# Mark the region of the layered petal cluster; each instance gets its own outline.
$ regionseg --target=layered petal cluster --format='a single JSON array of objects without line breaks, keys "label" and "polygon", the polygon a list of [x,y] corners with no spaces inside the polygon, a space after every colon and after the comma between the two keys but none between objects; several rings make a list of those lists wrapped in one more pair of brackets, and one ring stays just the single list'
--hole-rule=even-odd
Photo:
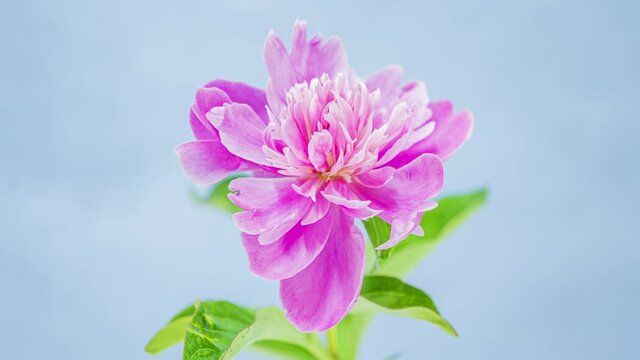
[{"label": "layered petal cluster", "polygon": [[196,91],[196,99],[190,111],[191,126],[196,140],[176,146],[176,153],[185,172],[197,184],[212,184],[236,172],[249,172],[252,176],[232,180],[230,199],[244,211],[234,215],[234,221],[241,232],[252,272],[265,279],[280,280],[280,295],[288,319],[301,331],[324,331],[335,325],[347,314],[359,295],[364,270],[365,252],[364,237],[353,221],[378,216],[391,224],[391,237],[378,249],[388,249],[412,234],[422,234],[420,223],[423,213],[437,206],[431,199],[439,193],[443,184],[443,161],[460,147],[470,136],[473,121],[470,111],[455,113],[449,101],[429,102],[425,83],[417,81],[402,84],[402,67],[389,66],[362,80],[350,70],[342,43],[334,37],[324,41],[319,34],[307,39],[305,22],[297,22],[294,27],[292,47],[289,51],[275,34],[269,33],[265,44],[264,57],[269,77],[265,91],[240,83],[216,79]]}]

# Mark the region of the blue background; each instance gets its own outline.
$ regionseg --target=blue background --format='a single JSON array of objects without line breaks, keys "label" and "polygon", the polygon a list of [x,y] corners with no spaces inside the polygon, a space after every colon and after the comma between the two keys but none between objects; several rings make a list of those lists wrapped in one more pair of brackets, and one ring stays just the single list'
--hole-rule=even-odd
[{"label": "blue background", "polygon": [[[637,357],[640,291],[639,190],[639,91],[638,6],[629,1],[416,1],[412,2],[174,1],[0,1],[0,105],[2,162],[0,169],[0,359],[149,359],[142,349],[151,335],[179,309],[197,298],[222,298],[253,306],[278,304],[276,284],[251,277],[237,231],[228,216],[193,203],[187,193],[191,187],[175,160],[173,145],[191,139],[187,115],[196,87],[213,78],[229,78],[263,87],[266,77],[261,52],[265,36],[271,27],[288,42],[294,19],[308,19],[311,30],[342,36],[355,70],[363,76],[390,62],[404,65],[407,79],[427,80],[432,99],[449,98],[475,113],[476,125],[472,139],[446,166],[445,193],[463,192],[487,184],[492,192],[488,205],[454,234],[418,268],[408,281],[427,290],[462,335],[453,339],[430,324],[380,315],[367,335],[361,358],[377,360],[398,352],[406,359],[609,359]],[[157,359],[179,359],[180,349],[174,348]],[[247,352],[241,359],[256,359]]]}]

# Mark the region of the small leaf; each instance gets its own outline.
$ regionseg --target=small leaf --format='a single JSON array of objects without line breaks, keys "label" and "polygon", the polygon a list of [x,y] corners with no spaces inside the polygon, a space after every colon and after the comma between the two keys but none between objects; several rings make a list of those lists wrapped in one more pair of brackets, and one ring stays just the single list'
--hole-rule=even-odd
[{"label": "small leaf", "polygon": [[195,304],[194,306],[193,304],[188,307],[184,309],[172,318],[171,321],[173,321],[180,318],[187,317],[192,317],[195,312]]},{"label": "small leaf", "polygon": [[267,356],[271,358],[290,360],[317,360],[318,358],[310,353],[308,350],[300,346],[282,342],[265,340],[267,341],[258,341],[251,346],[251,350]]},{"label": "small leaf", "polygon": [[[384,257],[375,273],[403,278],[411,270],[453,230],[485,203],[488,193],[487,189],[481,189],[468,194],[443,198],[438,201],[439,205],[435,209],[425,213],[421,221],[421,225],[426,235],[420,236],[411,235],[392,248],[389,256]],[[383,227],[378,223],[378,229]],[[383,242],[387,240],[375,239]],[[372,237],[370,231],[368,236]],[[375,234],[372,236],[381,236]]]},{"label": "small leaf", "polygon": [[423,291],[407,284],[396,278],[378,275],[365,276],[360,296],[376,308],[384,312],[396,315],[418,319],[433,323],[438,326],[450,335],[457,336],[457,332],[448,321],[443,318],[440,314],[431,298]]},{"label": "small leaf", "polygon": [[203,359],[220,359],[225,351],[229,348],[236,335],[251,325],[255,319],[255,311],[241,307],[225,301],[213,301],[209,302],[196,303],[196,311],[191,322],[188,324],[183,353],[183,359],[188,360]]},{"label": "small leaf", "polygon": [[188,360],[230,360],[242,350],[254,344],[260,349],[274,353],[283,353],[284,349],[295,350],[300,359],[319,360],[328,359],[328,354],[320,342],[316,334],[304,334],[297,331],[284,317],[283,313],[276,308],[270,307],[254,311],[224,301],[202,302],[196,305],[196,311],[191,322],[187,327],[183,359]]},{"label": "small leaf", "polygon": [[[373,217],[363,222],[366,230],[369,236],[369,239],[374,249],[386,242],[390,238],[391,230],[390,225],[383,220],[378,217]],[[376,250],[376,254],[379,259],[384,259],[388,258],[393,250],[393,248],[389,249],[380,251]]]},{"label": "small leaf", "polygon": [[191,321],[192,317],[195,312],[195,308],[193,305],[183,310],[173,318],[171,320],[165,327],[158,331],[148,343],[145,348],[145,351],[154,355],[168,348],[181,342],[185,336],[186,327]]},{"label": "small leaf", "polygon": [[227,196],[229,192],[228,186],[231,181],[244,176],[241,175],[233,175],[212,186],[207,196],[201,196],[192,191],[192,196],[197,203],[213,206],[229,213],[235,213],[243,210],[241,209],[230,201]]}]

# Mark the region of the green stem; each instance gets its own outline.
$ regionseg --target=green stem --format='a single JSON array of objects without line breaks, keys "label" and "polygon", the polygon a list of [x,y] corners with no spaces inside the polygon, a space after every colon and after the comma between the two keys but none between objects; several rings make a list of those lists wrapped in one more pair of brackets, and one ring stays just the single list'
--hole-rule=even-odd
[{"label": "green stem", "polygon": [[327,338],[328,348],[330,355],[332,359],[339,360],[339,347],[338,334],[336,331],[330,330],[327,333]]},{"label": "green stem", "polygon": [[365,331],[373,317],[371,314],[352,314],[346,317],[336,326],[327,332],[327,340],[329,352],[335,360],[355,360],[359,346]]}]

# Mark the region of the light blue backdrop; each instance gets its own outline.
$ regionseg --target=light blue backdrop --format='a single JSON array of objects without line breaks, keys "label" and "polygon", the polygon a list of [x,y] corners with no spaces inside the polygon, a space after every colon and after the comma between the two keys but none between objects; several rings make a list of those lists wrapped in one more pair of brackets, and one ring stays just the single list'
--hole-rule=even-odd
[{"label": "light blue backdrop", "polygon": [[[637,357],[640,290],[639,183],[639,91],[638,6],[629,1],[413,1],[315,1],[0,1],[0,106],[2,163],[0,167],[0,359],[149,359],[142,349],[150,336],[177,310],[197,298],[223,298],[253,306],[277,304],[277,285],[251,277],[237,231],[227,216],[193,204],[188,195],[190,186],[174,159],[173,145],[191,139],[186,115],[196,86],[219,76],[262,86],[266,79],[261,53],[264,37],[272,27],[288,41],[294,19],[308,19],[311,29],[342,36],[353,67],[363,76],[388,63],[403,64],[408,79],[426,79],[433,99],[452,98],[459,108],[472,108],[476,118],[474,137],[446,166],[446,194],[489,185],[492,191],[489,204],[449,239],[409,279],[429,292],[462,335],[453,339],[427,323],[381,316],[366,337],[362,359],[377,360],[398,352],[406,359],[617,359]],[[177,347],[157,359],[178,359]]]}]

